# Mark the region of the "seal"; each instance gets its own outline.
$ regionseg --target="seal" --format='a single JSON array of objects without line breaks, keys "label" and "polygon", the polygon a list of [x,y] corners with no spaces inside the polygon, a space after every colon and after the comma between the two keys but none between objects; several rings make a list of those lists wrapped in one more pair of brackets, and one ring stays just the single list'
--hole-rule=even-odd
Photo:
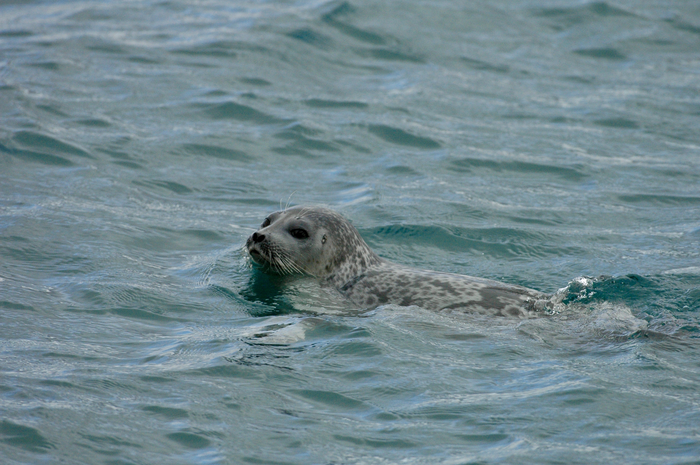
[{"label": "seal", "polygon": [[324,285],[331,286],[358,307],[371,309],[381,305],[418,306],[429,310],[448,311],[527,318],[539,316],[551,308],[550,296],[533,289],[465,275],[418,269],[394,263],[380,257],[368,246],[359,233],[343,216],[327,208],[297,206],[270,214],[256,231],[246,240],[246,247],[253,262],[271,272],[279,274],[299,274],[315,277]]}]

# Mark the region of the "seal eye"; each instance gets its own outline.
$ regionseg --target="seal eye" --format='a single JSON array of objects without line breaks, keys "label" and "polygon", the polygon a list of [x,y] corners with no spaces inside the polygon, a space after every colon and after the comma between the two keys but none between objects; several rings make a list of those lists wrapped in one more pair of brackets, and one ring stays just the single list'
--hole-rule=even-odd
[{"label": "seal eye", "polygon": [[308,232],[306,230],[302,229],[294,229],[290,231],[290,235],[296,239],[300,239],[299,240],[308,238],[309,236]]},{"label": "seal eye", "polygon": [[270,225],[271,223],[270,219],[268,218],[266,218],[263,222],[261,226],[261,229],[266,227]]}]

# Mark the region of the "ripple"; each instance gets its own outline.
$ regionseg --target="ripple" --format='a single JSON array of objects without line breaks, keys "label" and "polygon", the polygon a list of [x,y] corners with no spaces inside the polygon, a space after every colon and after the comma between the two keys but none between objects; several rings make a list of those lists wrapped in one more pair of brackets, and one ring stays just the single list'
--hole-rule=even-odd
[{"label": "ripple", "polygon": [[318,99],[309,99],[304,101],[305,104],[311,107],[316,108],[348,108],[365,109],[370,105],[362,102],[348,101],[341,101]]},{"label": "ripple", "polygon": [[295,39],[316,47],[327,48],[332,44],[332,40],[327,36],[311,28],[307,27],[306,28],[298,29],[287,33],[286,35],[291,38]]},{"label": "ripple", "polygon": [[620,60],[626,60],[628,57],[614,48],[591,48],[589,49],[583,49],[573,50],[576,54],[588,57],[619,61]]},{"label": "ripple", "polygon": [[19,424],[3,419],[0,423],[0,441],[12,446],[21,448],[30,452],[39,453],[48,453],[50,449],[54,449],[54,445],[50,442],[35,428]]},{"label": "ripple", "polygon": [[188,154],[203,155],[215,158],[233,161],[245,162],[249,162],[253,160],[251,156],[242,151],[218,146],[205,144],[187,143],[182,145],[181,150]]},{"label": "ripple", "polygon": [[457,172],[478,172],[483,170],[514,172],[520,175],[530,173],[548,175],[556,175],[568,180],[575,181],[580,181],[588,176],[584,175],[578,168],[564,167],[520,161],[500,161],[484,159],[470,158],[461,158],[450,162],[450,169]]},{"label": "ripple", "polygon": [[228,102],[215,104],[197,104],[196,107],[200,109],[211,118],[215,120],[226,120],[230,119],[259,124],[279,124],[287,122],[287,120],[278,118],[255,109],[249,106],[230,101],[232,102]]},{"label": "ripple", "polygon": [[167,434],[166,437],[173,441],[174,441],[181,445],[190,449],[200,449],[208,447],[211,443],[211,441],[203,435],[189,432],[183,432],[179,432]]},{"label": "ripple", "polygon": [[441,147],[441,144],[434,140],[426,137],[417,136],[409,133],[401,129],[385,125],[369,125],[368,130],[373,134],[388,142],[399,145],[423,149],[437,149]]}]

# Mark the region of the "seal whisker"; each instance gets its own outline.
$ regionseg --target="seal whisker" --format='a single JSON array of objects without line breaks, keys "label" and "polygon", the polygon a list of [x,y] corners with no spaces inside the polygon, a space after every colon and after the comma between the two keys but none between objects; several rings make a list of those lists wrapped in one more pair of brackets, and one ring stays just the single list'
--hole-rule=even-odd
[{"label": "seal whisker", "polygon": [[297,192],[295,191],[293,191],[289,196],[288,200],[283,210],[284,211],[286,211],[288,208],[291,201],[292,196]]},{"label": "seal whisker", "polygon": [[308,272],[299,264],[294,262],[290,254],[282,252],[283,253],[279,253],[278,257],[280,264],[285,270],[289,274],[304,274],[313,276],[314,275]]},{"label": "seal whisker", "polygon": [[309,212],[310,211],[310,207],[304,207],[306,208],[302,208],[300,212],[296,217],[299,218],[303,218],[305,214]]}]

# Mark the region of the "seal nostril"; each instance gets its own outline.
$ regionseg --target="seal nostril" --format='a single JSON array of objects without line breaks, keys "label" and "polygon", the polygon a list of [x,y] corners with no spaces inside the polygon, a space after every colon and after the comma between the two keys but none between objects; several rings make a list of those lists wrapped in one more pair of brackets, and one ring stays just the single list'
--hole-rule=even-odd
[{"label": "seal nostril", "polygon": [[252,236],[253,242],[257,243],[261,242],[265,240],[265,235],[263,234],[259,234],[256,232],[254,232]]}]

